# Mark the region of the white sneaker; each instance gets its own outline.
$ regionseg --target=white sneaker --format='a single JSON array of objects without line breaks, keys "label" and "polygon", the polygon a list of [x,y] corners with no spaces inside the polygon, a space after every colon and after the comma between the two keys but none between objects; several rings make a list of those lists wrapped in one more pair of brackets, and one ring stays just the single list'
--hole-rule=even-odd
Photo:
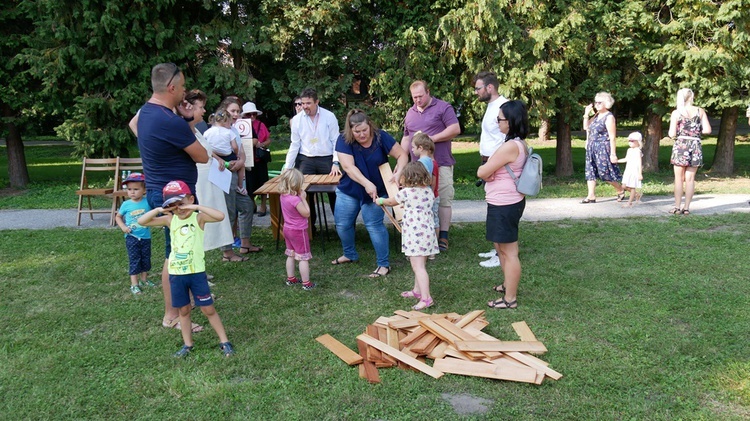
[{"label": "white sneaker", "polygon": [[490,258],[494,256],[497,256],[497,254],[496,250],[492,249],[491,251],[483,253],[479,253],[478,256],[484,258]]},{"label": "white sneaker", "polygon": [[500,266],[500,262],[499,257],[496,255],[485,261],[479,263],[481,267],[489,268],[498,267]]}]

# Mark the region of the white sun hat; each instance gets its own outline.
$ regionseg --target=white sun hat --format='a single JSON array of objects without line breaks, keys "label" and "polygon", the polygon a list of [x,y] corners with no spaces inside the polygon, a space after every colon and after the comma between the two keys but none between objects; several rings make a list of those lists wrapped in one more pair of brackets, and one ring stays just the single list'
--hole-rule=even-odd
[{"label": "white sun hat", "polygon": [[263,112],[257,109],[255,104],[252,102],[248,102],[243,105],[242,110],[242,115],[253,113],[257,113],[257,114],[262,116]]}]

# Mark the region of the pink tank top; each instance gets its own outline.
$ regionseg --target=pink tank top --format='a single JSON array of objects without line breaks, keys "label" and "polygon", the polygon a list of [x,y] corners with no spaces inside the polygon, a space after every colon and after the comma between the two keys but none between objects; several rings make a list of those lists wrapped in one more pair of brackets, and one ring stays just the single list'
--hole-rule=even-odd
[{"label": "pink tank top", "polygon": [[[504,166],[502,166],[495,172],[493,181],[488,181],[485,185],[486,199],[487,203],[498,206],[514,204],[520,202],[525,196],[517,191],[515,183],[513,179]],[[515,161],[510,163],[510,167],[518,178],[523,169],[526,159],[527,152],[525,144],[517,138],[512,140],[514,144],[518,147],[519,153]]]}]

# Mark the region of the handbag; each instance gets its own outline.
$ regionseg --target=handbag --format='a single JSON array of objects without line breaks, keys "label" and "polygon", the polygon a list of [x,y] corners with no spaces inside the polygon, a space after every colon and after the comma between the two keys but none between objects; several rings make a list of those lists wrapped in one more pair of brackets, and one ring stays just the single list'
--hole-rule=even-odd
[{"label": "handbag", "polygon": [[265,148],[257,148],[256,151],[256,158],[261,162],[270,163],[272,159],[271,154],[269,150]]}]

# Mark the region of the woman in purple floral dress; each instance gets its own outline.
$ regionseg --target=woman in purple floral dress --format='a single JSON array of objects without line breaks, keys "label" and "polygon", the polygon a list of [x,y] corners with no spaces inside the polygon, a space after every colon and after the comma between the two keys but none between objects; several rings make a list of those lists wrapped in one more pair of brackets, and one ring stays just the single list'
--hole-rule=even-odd
[{"label": "woman in purple floral dress", "polygon": [[[596,181],[601,180],[609,183],[615,188],[618,201],[622,201],[625,195],[624,190],[620,182],[623,177],[617,164],[616,147],[616,124],[614,115],[609,111],[614,103],[613,97],[608,92],[600,92],[595,97],[595,102],[586,106],[583,121],[583,127],[587,132],[585,166],[585,176],[587,183],[588,193],[586,198],[580,202],[586,204],[596,202]],[[595,115],[591,119],[590,114],[593,109],[597,109]]]},{"label": "woman in purple floral dress", "polygon": [[[669,137],[675,138],[670,162],[673,164],[675,177],[674,200],[674,206],[670,213],[675,214],[690,215],[689,207],[695,190],[695,176],[699,167],[703,165],[703,157],[701,143],[701,134],[711,134],[712,128],[704,110],[693,105],[694,94],[689,88],[683,88],[678,91],[676,101],[676,109],[672,112],[670,120]],[[681,207],[683,191],[685,196],[684,208]]]}]

